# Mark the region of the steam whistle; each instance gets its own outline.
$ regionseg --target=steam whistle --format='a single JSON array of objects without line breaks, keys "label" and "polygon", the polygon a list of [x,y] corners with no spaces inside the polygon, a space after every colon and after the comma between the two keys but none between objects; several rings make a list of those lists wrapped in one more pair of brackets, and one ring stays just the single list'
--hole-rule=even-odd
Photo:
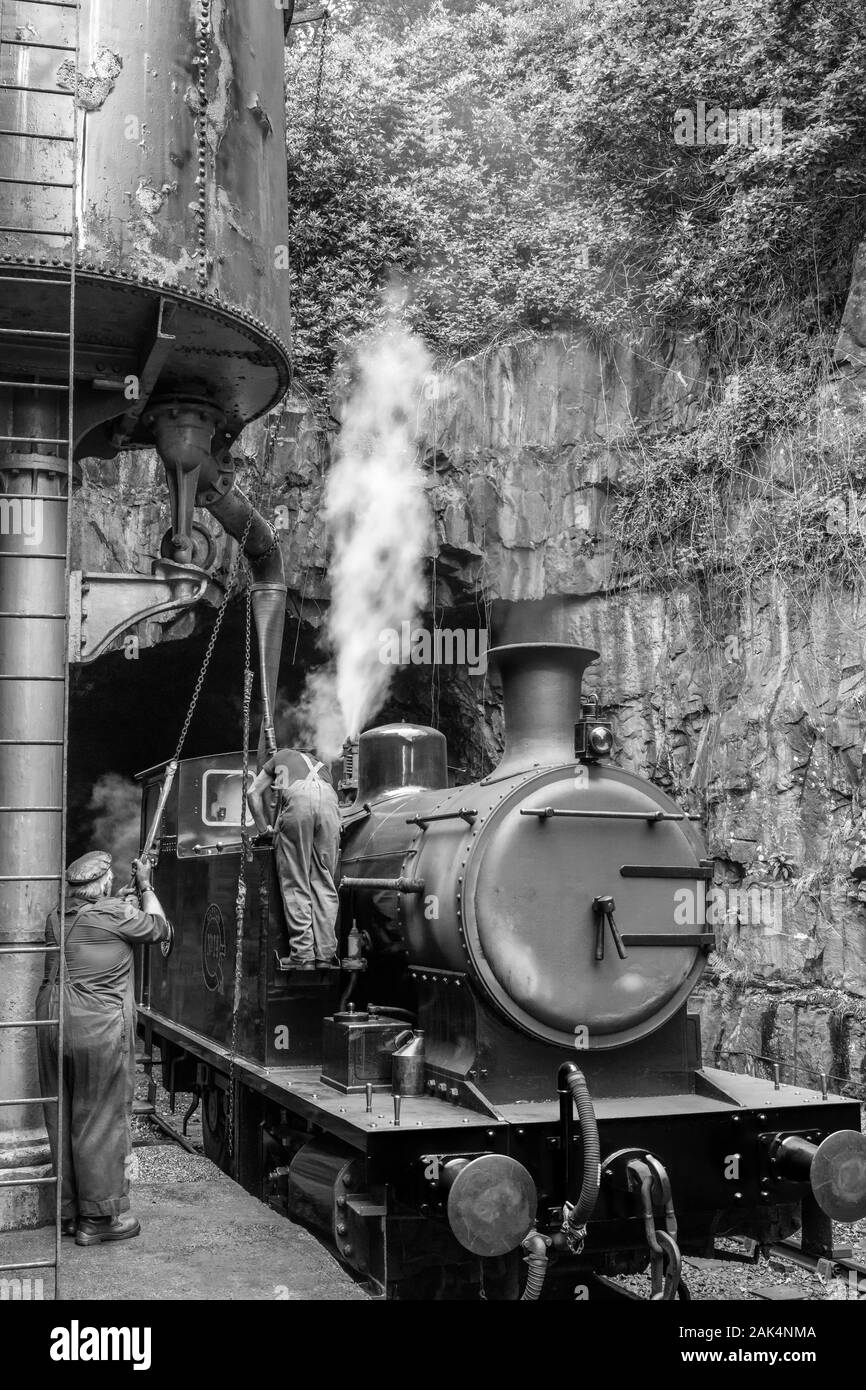
[{"label": "steam whistle", "polygon": [[862,1219],[866,1214],[866,1135],[853,1130],[840,1130],[830,1135],[817,1145],[799,1135],[780,1133],[769,1137],[769,1163],[774,1176],[788,1181],[809,1183],[816,1202],[823,1212],[833,1220],[849,1223]]}]

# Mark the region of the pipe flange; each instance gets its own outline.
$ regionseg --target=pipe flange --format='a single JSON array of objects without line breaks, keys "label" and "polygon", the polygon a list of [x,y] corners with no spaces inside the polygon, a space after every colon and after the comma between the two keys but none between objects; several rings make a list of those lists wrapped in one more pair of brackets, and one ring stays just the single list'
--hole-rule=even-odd
[{"label": "pipe flange", "polygon": [[[216,549],[213,538],[207,530],[195,521],[191,529],[190,537],[192,547],[189,565],[206,572],[210,571],[216,555]],[[173,561],[176,551],[173,532],[169,530],[163,534],[160,546],[160,555],[166,560]]]},{"label": "pipe flange", "polygon": [[[53,455],[35,452],[31,453],[10,452],[0,454],[0,475],[6,474],[14,476],[23,473],[35,473],[53,475],[66,479],[68,472],[68,459],[62,455]],[[83,476],[80,463],[74,461],[72,469],[73,486],[81,486]]]}]

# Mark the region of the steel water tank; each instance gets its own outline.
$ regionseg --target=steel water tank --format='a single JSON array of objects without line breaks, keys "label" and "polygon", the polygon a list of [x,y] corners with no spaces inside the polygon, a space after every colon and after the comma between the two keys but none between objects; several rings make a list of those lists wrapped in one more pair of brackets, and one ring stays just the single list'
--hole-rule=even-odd
[{"label": "steel water tank", "polygon": [[[69,260],[74,121],[78,124],[79,162],[75,369],[82,427],[102,412],[87,408],[87,385],[103,392],[150,364],[152,398],[206,398],[221,407],[228,439],[282,396],[288,383],[289,295],[283,13],[274,3],[229,4],[227,0],[80,0],[80,55],[75,72],[75,7],[28,0],[5,0],[0,130],[0,175],[5,181],[0,251],[4,275],[17,275],[19,283],[5,284],[0,326],[31,330],[40,336],[0,334],[3,375],[64,379],[68,349],[63,339],[47,336],[67,329],[69,297],[62,270]],[[110,452],[109,437],[93,423],[94,437],[79,453]],[[127,423],[128,443],[149,443],[142,419]]]}]

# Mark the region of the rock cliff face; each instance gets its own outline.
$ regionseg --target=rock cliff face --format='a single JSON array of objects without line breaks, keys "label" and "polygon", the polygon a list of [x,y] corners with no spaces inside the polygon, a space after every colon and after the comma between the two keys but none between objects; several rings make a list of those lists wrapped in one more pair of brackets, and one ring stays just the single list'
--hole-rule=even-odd
[{"label": "rock cliff face", "polygon": [[[656,781],[704,819],[717,887],[713,920],[719,945],[701,992],[705,1056],[760,1070],[762,1057],[783,1061],[783,1079],[815,1085],[819,1071],[832,1076],[831,1088],[856,1091],[866,1079],[866,889],[849,871],[866,844],[861,757],[866,729],[864,659],[866,593],[859,587],[806,594],[782,572],[720,612],[708,613],[707,595],[690,582],[660,592],[619,565],[609,519],[619,473],[636,424],[660,433],[692,425],[709,388],[697,345],[683,338],[609,356],[574,336],[557,336],[498,347],[442,373],[430,385],[422,415],[422,451],[436,539],[429,565],[430,605],[439,626],[491,628],[494,640],[572,640],[601,652],[585,683],[616,722],[616,760]],[[299,398],[245,436],[245,481],[280,524],[297,630],[312,641],[327,603],[327,553],[318,511],[331,438]],[[153,456],[87,465],[78,507],[78,563],[84,568],[148,570],[168,521],[160,470]],[[455,776],[464,781],[488,766],[502,734],[496,684],[465,670],[413,670],[400,673],[383,716],[438,722],[448,735]],[[831,425],[834,412],[863,416],[862,351],[863,258],[839,343],[840,377],[821,406]],[[193,638],[209,621],[205,608],[141,639]],[[228,546],[215,537],[216,578],[224,577]],[[769,449],[767,469],[788,466]]]}]

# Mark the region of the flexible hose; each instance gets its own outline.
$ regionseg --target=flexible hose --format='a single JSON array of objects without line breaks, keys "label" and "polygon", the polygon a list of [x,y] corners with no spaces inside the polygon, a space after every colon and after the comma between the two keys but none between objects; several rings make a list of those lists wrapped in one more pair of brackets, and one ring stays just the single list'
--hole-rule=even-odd
[{"label": "flexible hose", "polygon": [[544,1285],[548,1266],[547,1241],[534,1230],[523,1240],[523,1246],[527,1251],[526,1261],[528,1268],[526,1285],[519,1301],[536,1301],[540,1298]]},{"label": "flexible hose", "polygon": [[569,1215],[569,1225],[574,1228],[584,1226],[593,1213],[598,1199],[600,1166],[600,1144],[597,1122],[591,1098],[584,1075],[576,1065],[569,1063],[562,1069],[579,1119],[583,1149],[583,1178],[579,1199]]}]

